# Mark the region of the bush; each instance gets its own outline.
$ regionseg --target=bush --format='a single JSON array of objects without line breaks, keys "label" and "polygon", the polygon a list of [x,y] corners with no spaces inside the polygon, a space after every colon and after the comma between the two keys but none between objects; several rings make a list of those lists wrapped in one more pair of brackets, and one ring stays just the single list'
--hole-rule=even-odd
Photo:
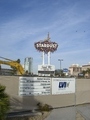
[{"label": "bush", "polygon": [[9,101],[9,97],[5,92],[6,87],[1,85],[0,86],[0,120],[4,120],[6,116],[6,114],[9,109],[10,104]]}]

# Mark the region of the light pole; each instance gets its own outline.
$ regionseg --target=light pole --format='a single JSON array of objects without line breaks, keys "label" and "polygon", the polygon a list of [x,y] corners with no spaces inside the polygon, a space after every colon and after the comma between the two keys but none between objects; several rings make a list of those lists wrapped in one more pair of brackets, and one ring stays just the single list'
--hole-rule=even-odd
[{"label": "light pole", "polygon": [[63,61],[63,59],[58,59],[58,60],[60,63],[60,77],[61,75],[61,61]]}]

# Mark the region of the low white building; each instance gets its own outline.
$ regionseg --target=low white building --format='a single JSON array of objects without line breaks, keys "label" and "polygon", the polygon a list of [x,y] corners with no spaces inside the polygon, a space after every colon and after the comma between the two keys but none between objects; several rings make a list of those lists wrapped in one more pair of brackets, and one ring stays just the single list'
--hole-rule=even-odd
[{"label": "low white building", "polygon": [[72,64],[69,68],[69,75],[72,76],[78,76],[78,74],[82,72],[82,67],[78,64]]},{"label": "low white building", "polygon": [[90,70],[90,61],[89,64],[82,65],[82,70],[86,71],[89,67]]}]

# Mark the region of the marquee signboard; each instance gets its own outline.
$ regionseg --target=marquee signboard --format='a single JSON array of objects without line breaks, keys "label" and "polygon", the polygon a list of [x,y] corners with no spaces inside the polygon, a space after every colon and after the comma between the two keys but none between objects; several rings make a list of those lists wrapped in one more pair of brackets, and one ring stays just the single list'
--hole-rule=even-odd
[{"label": "marquee signboard", "polygon": [[22,96],[29,96],[44,95],[49,95],[50,94],[50,90],[51,82],[50,83],[51,79],[52,78],[44,77],[19,77],[19,95]]},{"label": "marquee signboard", "polygon": [[42,72],[49,71],[55,71],[55,66],[53,65],[38,65],[38,71],[44,71]]},{"label": "marquee signboard", "polygon": [[52,94],[66,94],[75,93],[75,78],[52,78]]},{"label": "marquee signboard", "polygon": [[57,43],[46,40],[44,41],[41,42],[41,41],[35,43],[34,45],[37,50],[41,52],[43,52],[43,51],[47,54],[49,52],[53,52],[57,50],[58,44]]}]

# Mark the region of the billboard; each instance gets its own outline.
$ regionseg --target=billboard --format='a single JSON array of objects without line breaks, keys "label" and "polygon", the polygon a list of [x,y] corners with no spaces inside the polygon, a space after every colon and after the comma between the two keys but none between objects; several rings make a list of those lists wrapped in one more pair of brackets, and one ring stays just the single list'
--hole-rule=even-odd
[{"label": "billboard", "polygon": [[65,68],[64,67],[63,72],[68,72],[68,70],[69,69]]},{"label": "billboard", "polygon": [[52,78],[52,92],[53,96],[55,94],[66,94],[75,93],[75,78]]},{"label": "billboard", "polygon": [[51,78],[45,77],[19,77],[19,95],[22,96],[28,96],[43,95],[49,95],[50,93],[51,86],[50,88],[51,84]]}]

